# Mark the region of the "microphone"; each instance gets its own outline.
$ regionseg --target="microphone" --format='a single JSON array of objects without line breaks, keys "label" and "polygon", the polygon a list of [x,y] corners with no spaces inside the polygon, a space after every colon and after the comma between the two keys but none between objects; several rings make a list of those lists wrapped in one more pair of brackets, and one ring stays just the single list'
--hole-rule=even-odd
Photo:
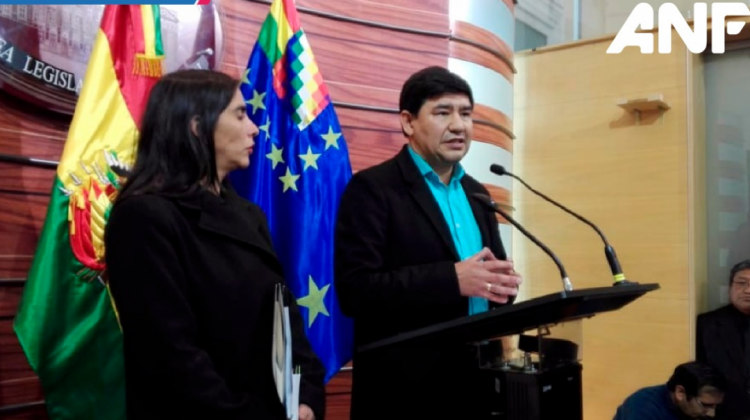
[{"label": "microphone", "polygon": [[588,225],[596,231],[604,243],[605,247],[604,251],[614,279],[613,286],[630,285],[639,284],[627,280],[624,274],[614,249],[609,243],[602,231],[594,224],[582,216],[576,213],[532,187],[519,177],[506,170],[503,166],[493,163],[490,167],[490,171],[499,176],[507,175],[517,180],[532,192]]},{"label": "microphone", "polygon": [[475,193],[471,196],[490,210],[500,214],[529,239],[543,250],[553,260],[559,271],[563,285],[563,296],[566,296],[566,292],[571,292],[573,288],[566,271],[563,265],[559,259],[550,249],[505,212],[501,208],[491,197],[485,194]]}]

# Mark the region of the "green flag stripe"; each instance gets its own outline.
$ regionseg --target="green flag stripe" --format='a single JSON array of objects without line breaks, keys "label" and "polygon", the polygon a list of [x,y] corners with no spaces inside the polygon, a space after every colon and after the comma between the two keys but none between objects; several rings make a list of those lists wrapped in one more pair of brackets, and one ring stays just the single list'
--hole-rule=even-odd
[{"label": "green flag stripe", "polygon": [[283,53],[278,47],[278,26],[276,21],[270,13],[269,13],[262,26],[258,38],[258,42],[272,66],[282,57]]},{"label": "green flag stripe", "polygon": [[155,45],[155,52],[157,56],[164,56],[164,51],[162,39],[162,35],[160,19],[160,5],[152,5],[152,11],[154,19]]},{"label": "green flag stripe", "polygon": [[125,420],[124,368],[122,350],[122,336],[106,289],[98,280],[87,281],[76,276],[85,267],[75,259],[69,241],[68,208],[69,198],[61,191],[62,181],[55,179],[45,222],[15,322],[14,328],[30,364],[42,382],[50,418],[54,420]]}]

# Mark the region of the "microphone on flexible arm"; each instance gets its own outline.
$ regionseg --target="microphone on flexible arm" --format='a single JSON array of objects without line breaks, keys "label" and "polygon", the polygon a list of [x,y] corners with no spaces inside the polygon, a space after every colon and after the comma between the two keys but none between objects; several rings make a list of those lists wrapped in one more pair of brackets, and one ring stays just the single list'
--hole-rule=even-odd
[{"label": "microphone on flexible arm", "polygon": [[471,196],[490,210],[496,212],[502,216],[528,238],[543,250],[553,260],[559,271],[563,285],[563,296],[566,296],[566,292],[572,291],[573,287],[563,265],[559,259],[550,249],[505,212],[501,208],[491,197],[485,194],[475,193]]},{"label": "microphone on flexible arm", "polygon": [[614,249],[609,243],[602,231],[594,224],[582,216],[576,213],[532,187],[519,177],[508,171],[503,166],[493,163],[490,167],[490,171],[499,176],[507,175],[517,180],[532,192],[588,225],[596,231],[604,243],[605,247],[605,254],[613,276],[614,281],[613,286],[632,285],[639,284],[636,282],[632,282],[626,279]]}]

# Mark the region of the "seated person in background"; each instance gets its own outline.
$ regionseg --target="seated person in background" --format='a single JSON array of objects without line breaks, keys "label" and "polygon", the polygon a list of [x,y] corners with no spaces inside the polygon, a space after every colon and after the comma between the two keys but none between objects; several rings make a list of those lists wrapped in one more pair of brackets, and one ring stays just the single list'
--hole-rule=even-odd
[{"label": "seated person in background", "polygon": [[729,278],[729,296],[730,304],[710,312],[698,316],[696,336],[696,357],[697,361],[711,365],[724,375],[727,381],[727,389],[725,401],[717,413],[716,420],[750,420],[750,260],[745,260],[736,264],[731,270]]},{"label": "seated person in background", "polygon": [[723,400],[726,383],[722,375],[710,366],[694,362],[678,365],[669,380],[666,384],[643,388],[637,391],[626,399],[616,412],[614,420],[673,420],[713,418],[717,407]]}]

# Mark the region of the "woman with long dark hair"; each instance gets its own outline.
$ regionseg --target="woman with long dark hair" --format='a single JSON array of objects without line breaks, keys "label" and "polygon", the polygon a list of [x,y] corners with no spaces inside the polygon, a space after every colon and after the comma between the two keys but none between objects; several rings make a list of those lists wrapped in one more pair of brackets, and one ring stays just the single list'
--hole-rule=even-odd
[{"label": "woman with long dark hair", "polygon": [[[231,170],[248,167],[258,129],[248,117],[238,82],[223,73],[201,70],[185,70],[166,75],[152,89],[142,123],[135,164],[115,201],[107,225],[105,241],[109,285],[123,331],[128,420],[200,419],[205,420],[281,420],[287,418],[273,378],[272,353],[274,293],[278,284],[284,284],[282,269],[273,249],[265,217],[260,208],[236,195],[224,180]],[[290,298],[294,364],[301,366],[300,420],[323,419],[325,406],[323,366],[311,350],[295,300]]]}]

